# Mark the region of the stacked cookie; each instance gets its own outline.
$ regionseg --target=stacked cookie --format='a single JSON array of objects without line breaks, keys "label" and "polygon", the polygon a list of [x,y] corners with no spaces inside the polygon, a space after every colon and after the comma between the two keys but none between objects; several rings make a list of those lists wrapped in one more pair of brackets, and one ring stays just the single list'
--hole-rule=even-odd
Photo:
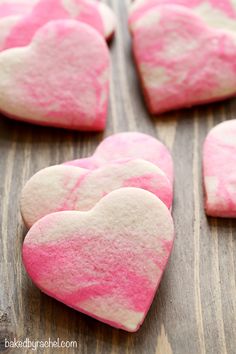
[{"label": "stacked cookie", "polygon": [[0,111],[9,117],[33,123],[73,129],[99,131],[104,129],[106,121],[109,89],[109,74],[110,64],[109,51],[105,40],[111,40],[115,30],[115,18],[113,12],[104,4],[95,1],[85,0],[40,0],[32,2],[31,0],[2,0],[0,4],[0,69],[1,73],[0,88]]},{"label": "stacked cookie", "polygon": [[143,91],[149,111],[154,114],[199,104],[211,102],[236,95],[236,0],[223,1],[219,0],[212,1],[202,0],[193,1],[189,0],[137,0],[132,3],[129,16],[129,25],[132,36],[133,52]]},{"label": "stacked cookie", "polygon": [[121,133],[105,139],[98,147],[92,157],[46,168],[40,171],[30,179],[24,188],[21,200],[21,212],[26,225],[31,228],[24,241],[23,250],[23,262],[29,275],[37,286],[45,293],[73,308],[111,325],[132,332],[138,330],[148,311],[161,279],[173,246],[174,228],[170,211],[172,207],[173,195],[173,163],[170,153],[164,145],[154,138],[140,133]]}]

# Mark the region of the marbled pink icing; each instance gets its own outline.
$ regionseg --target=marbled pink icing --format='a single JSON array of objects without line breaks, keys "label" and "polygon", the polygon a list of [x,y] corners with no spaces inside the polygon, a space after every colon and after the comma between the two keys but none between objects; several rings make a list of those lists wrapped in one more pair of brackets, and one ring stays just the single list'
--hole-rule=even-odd
[{"label": "marbled pink icing", "polygon": [[197,16],[190,10],[184,7],[175,5],[158,6],[158,11],[151,10],[146,12],[133,29],[133,50],[147,105],[152,115],[172,110],[215,101],[235,95],[236,91],[236,34],[233,32],[213,29],[209,27]]},{"label": "marbled pink icing", "polygon": [[29,0],[27,0],[25,1],[7,2],[0,3],[0,19],[9,16],[19,15],[23,15],[25,14],[31,10],[33,6],[33,2]]},{"label": "marbled pink icing", "polygon": [[140,19],[148,10],[159,11],[156,7],[158,5],[180,5],[194,10],[196,8],[204,4],[209,4],[211,7],[220,11],[231,19],[236,19],[236,2],[231,0],[174,0],[145,0],[147,1],[140,2],[140,6],[134,3],[133,8],[131,7],[129,18],[129,23],[131,30],[134,23]]},{"label": "marbled pink icing", "polygon": [[222,123],[213,128],[209,133],[204,143],[203,156],[203,168],[205,192],[205,207],[207,215],[218,217],[236,217],[236,120],[230,120]]},{"label": "marbled pink icing", "polygon": [[171,155],[167,147],[158,140],[149,135],[137,132],[123,132],[108,137],[101,142],[91,157],[83,159],[73,160],[65,164],[90,169],[94,169],[102,166],[107,163],[114,161],[128,159],[141,159],[149,161],[159,167],[166,175],[172,184],[174,179],[173,163]]},{"label": "marbled pink icing", "polygon": [[95,170],[87,170],[72,166],[62,165],[52,166],[44,169],[36,173],[26,184],[22,192],[21,205],[21,212],[26,225],[30,227],[41,218],[48,214],[59,211],[70,210],[74,210],[85,211],[91,209],[101,198],[114,190],[124,187],[134,187],[144,189],[156,195],[170,209],[172,206],[173,193],[171,184],[165,174],[156,166],[144,160],[131,160],[118,163],[109,164]]},{"label": "marbled pink icing", "polygon": [[39,29],[50,21],[64,19],[74,19],[85,23],[95,28],[103,37],[104,33],[104,26],[96,2],[92,2],[85,0],[76,0],[74,3],[74,8],[72,5],[71,13],[67,9],[62,0],[39,0],[35,5],[30,13],[23,17],[20,21],[15,24],[6,38],[4,43],[2,49],[24,46],[29,44],[37,31]]},{"label": "marbled pink icing", "polygon": [[24,241],[23,250],[23,261],[28,274],[34,282],[42,291],[69,306],[115,327],[132,332],[137,331],[146,316],[166,266],[172,248],[174,236],[173,222],[169,211],[159,199],[149,192],[135,188],[124,188],[111,193],[100,201],[91,212],[62,212],[51,214],[37,222],[28,233]]},{"label": "marbled pink icing", "polygon": [[99,131],[105,129],[107,111],[109,84],[109,73],[110,61],[108,48],[102,37],[94,29],[87,25],[73,20],[51,21],[38,31],[28,47],[8,49],[0,54],[0,68],[1,72],[0,91],[0,110],[10,117],[37,124],[46,125],[71,129]]}]

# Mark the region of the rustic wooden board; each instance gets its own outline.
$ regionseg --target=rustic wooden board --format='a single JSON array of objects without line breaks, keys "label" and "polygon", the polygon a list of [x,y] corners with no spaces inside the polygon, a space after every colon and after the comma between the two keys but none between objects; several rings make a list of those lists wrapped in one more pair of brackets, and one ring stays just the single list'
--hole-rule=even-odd
[{"label": "rustic wooden board", "polygon": [[[159,290],[144,325],[136,334],[129,334],[111,328],[74,311],[44,295],[34,287],[26,275],[21,262],[21,247],[25,232],[19,212],[19,198],[22,187],[29,177],[41,168],[68,160],[90,155],[103,137],[103,134],[86,134],[33,126],[0,118],[0,226],[1,230],[0,251],[0,351],[4,351],[4,338],[40,340],[55,339],[78,341],[78,348],[60,352],[88,354],[96,353],[165,354],[236,353],[236,283],[235,278],[236,256],[236,220],[207,219],[203,210],[203,202],[201,174],[201,152],[203,140],[210,128],[221,121],[233,118],[236,107],[235,100],[194,109],[180,111],[154,118],[149,116],[144,105],[132,59],[130,48],[130,40],[127,28],[127,1],[110,0],[106,2],[112,6],[118,17],[119,24],[115,40],[111,46],[111,52],[113,67],[108,125],[104,137],[116,132],[137,130],[158,137],[171,149],[175,164],[175,200],[173,213],[176,227],[176,240],[172,255]],[[12,349],[11,353],[33,353],[24,349]],[[56,353],[56,349],[52,350],[38,350],[37,353]]]}]

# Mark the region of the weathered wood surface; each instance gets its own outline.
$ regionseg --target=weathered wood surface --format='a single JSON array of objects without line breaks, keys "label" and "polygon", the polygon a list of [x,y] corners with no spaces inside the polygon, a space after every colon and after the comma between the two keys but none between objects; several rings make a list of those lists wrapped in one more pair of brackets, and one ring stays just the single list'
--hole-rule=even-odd
[{"label": "weathered wood surface", "polygon": [[[195,109],[180,111],[158,117],[150,117],[145,109],[131,55],[130,42],[127,26],[127,14],[125,1],[111,0],[106,2],[112,6],[118,17],[118,28],[115,39],[111,47],[113,70],[111,85],[109,117],[105,136],[116,132],[137,130],[158,137],[172,150],[175,166],[175,200],[173,212],[176,229],[176,239],[173,252],[158,293],[142,328],[135,334],[129,334],[111,328],[72,310],[42,294],[35,288],[27,277],[21,263],[21,247],[25,232],[19,212],[19,198],[22,187],[29,177],[41,168],[68,160],[90,155],[104,136],[100,134],[86,134],[33,126],[4,119],[0,119],[0,226],[1,230],[0,251],[0,350],[4,351],[4,338],[40,340],[55,339],[78,341],[78,349],[59,350],[57,352],[91,354],[96,353],[129,354],[191,354],[210,353],[215,354],[236,353],[236,283],[235,278],[236,256],[236,220],[206,219],[203,209],[203,202],[201,174],[201,151],[204,138],[209,129],[220,121],[233,118],[236,107],[235,100],[228,101]],[[24,349],[12,349],[11,353],[33,353]],[[56,349],[48,349],[37,353],[56,353]]]}]

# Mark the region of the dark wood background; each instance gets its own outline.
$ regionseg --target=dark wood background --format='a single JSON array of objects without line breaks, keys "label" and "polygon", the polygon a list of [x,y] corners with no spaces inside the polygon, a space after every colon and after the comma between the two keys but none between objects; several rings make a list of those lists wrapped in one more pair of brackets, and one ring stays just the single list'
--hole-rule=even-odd
[{"label": "dark wood background", "polygon": [[[110,0],[106,2],[114,9],[118,18],[118,27],[115,39],[110,47],[113,64],[108,124],[104,134],[91,134],[65,131],[57,129],[39,127],[12,121],[1,117],[0,122],[0,326],[0,351],[4,351],[5,338],[40,340],[55,339],[78,341],[78,348],[66,350],[38,350],[37,353],[52,353],[56,352],[90,354],[96,353],[129,354],[191,354],[210,353],[215,354],[236,353],[236,282],[235,278],[236,258],[236,220],[206,218],[203,208],[203,200],[201,166],[201,153],[203,140],[211,127],[224,120],[235,117],[236,101],[232,100],[195,109],[180,111],[157,117],[150,117],[146,110],[140,90],[131,54],[129,33],[127,27],[127,11],[128,1]],[[21,190],[28,178],[41,168],[73,159],[90,155],[103,137],[120,131],[140,131],[157,137],[167,145],[172,152],[175,165],[175,199],[173,212],[176,229],[176,239],[173,252],[158,293],[142,328],[136,334],[129,334],[109,327],[75,311],[44,295],[32,285],[23,268],[21,260],[21,247],[25,232],[19,212],[19,199]],[[33,353],[29,350],[12,349],[10,353]]]}]

